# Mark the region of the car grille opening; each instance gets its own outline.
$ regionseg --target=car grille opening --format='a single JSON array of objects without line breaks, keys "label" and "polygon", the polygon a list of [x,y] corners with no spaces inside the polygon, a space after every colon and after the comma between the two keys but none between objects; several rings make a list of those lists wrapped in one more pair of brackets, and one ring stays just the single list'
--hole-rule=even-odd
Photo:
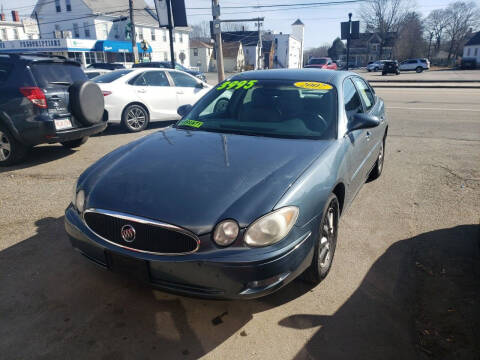
[{"label": "car grille opening", "polygon": [[[193,252],[197,250],[199,245],[199,241],[194,234],[190,234],[185,230],[167,224],[157,223],[152,220],[142,219],[123,215],[108,214],[91,211],[86,211],[84,215],[84,219],[87,225],[91,230],[104,239],[119,246],[139,251],[158,254],[184,254]],[[135,237],[133,241],[127,242],[122,236],[122,228],[127,225],[133,227],[135,231]]]}]

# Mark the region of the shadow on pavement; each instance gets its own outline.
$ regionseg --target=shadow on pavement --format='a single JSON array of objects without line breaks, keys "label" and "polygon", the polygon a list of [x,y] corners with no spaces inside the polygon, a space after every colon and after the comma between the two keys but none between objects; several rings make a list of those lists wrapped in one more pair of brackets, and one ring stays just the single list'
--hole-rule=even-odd
[{"label": "shadow on pavement", "polygon": [[395,243],[374,263],[359,287],[343,306],[332,315],[303,314],[291,315],[280,321],[279,325],[296,329],[321,327],[297,355],[297,359],[421,359],[480,359],[480,266],[479,248],[480,225],[466,225],[426,233]]},{"label": "shadow on pavement", "polygon": [[82,148],[72,150],[65,147],[59,144],[53,145],[45,145],[32,148],[28,153],[24,161],[16,165],[8,167],[0,167],[0,173],[28,168],[36,166],[45,163],[51,162],[71,155],[77,151]]},{"label": "shadow on pavement", "polygon": [[67,358],[84,359],[193,359],[206,354],[233,335],[252,319],[252,314],[283,304],[306,293],[312,288],[300,281],[296,281],[270,297],[253,301],[219,301],[188,298],[155,291],[148,287],[110,272],[97,268],[72,249],[65,233],[62,218],[47,218],[37,221],[37,234],[0,252],[0,359],[63,359]]}]

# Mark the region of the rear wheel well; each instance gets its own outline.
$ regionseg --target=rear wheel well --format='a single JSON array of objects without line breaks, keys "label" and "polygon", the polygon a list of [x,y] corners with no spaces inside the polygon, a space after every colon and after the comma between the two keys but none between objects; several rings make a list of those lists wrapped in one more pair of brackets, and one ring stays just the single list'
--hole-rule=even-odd
[{"label": "rear wheel well", "polygon": [[345,187],[343,183],[338,183],[340,184],[337,184],[333,191],[337,198],[339,203],[339,206],[340,214],[342,214],[344,204],[345,196]]}]

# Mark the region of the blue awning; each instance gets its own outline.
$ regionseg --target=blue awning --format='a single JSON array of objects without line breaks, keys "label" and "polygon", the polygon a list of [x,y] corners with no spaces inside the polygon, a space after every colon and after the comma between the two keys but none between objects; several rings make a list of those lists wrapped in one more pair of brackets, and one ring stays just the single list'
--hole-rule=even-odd
[{"label": "blue awning", "polygon": [[[95,51],[109,52],[120,53],[132,53],[132,46],[131,42],[127,41],[103,40],[101,41],[97,41],[95,45]],[[137,43],[137,47],[140,54],[145,52],[147,53],[151,53],[152,49],[150,45],[148,45],[148,50],[144,51],[141,46],[141,43]]]}]

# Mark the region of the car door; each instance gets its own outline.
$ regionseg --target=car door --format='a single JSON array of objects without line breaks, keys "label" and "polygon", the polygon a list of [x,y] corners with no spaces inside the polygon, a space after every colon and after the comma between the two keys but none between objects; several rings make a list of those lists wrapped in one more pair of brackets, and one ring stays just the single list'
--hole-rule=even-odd
[{"label": "car door", "polygon": [[[365,149],[364,169],[363,174],[366,179],[370,172],[370,171],[374,165],[378,156],[378,152],[380,141],[383,141],[383,137],[382,128],[380,126],[364,130],[365,134],[364,138],[365,142]],[[384,121],[384,116],[383,111],[376,103],[376,98],[373,89],[367,84],[365,80],[359,77],[353,77],[352,79],[362,100],[365,113],[377,116],[382,121]]]},{"label": "car door", "polygon": [[[348,147],[349,145],[347,161],[349,176],[348,183],[353,197],[357,192],[359,190],[365,179],[365,169],[369,151],[369,147],[366,129],[359,129],[347,133]],[[364,113],[364,107],[360,95],[351,78],[346,78],[343,83],[343,91],[345,110],[349,126],[354,121],[353,116],[358,113]]]},{"label": "car door", "polygon": [[175,91],[164,71],[160,70],[150,70],[144,72],[134,79],[133,84],[139,97],[149,110],[151,121],[160,120],[174,120],[178,119],[177,110],[177,100]]},{"label": "car door", "polygon": [[203,87],[201,81],[190,75],[186,73],[178,71],[169,71],[168,73],[172,79],[174,87],[176,94],[176,101],[177,107],[188,104],[192,105],[208,91],[208,89]]}]

